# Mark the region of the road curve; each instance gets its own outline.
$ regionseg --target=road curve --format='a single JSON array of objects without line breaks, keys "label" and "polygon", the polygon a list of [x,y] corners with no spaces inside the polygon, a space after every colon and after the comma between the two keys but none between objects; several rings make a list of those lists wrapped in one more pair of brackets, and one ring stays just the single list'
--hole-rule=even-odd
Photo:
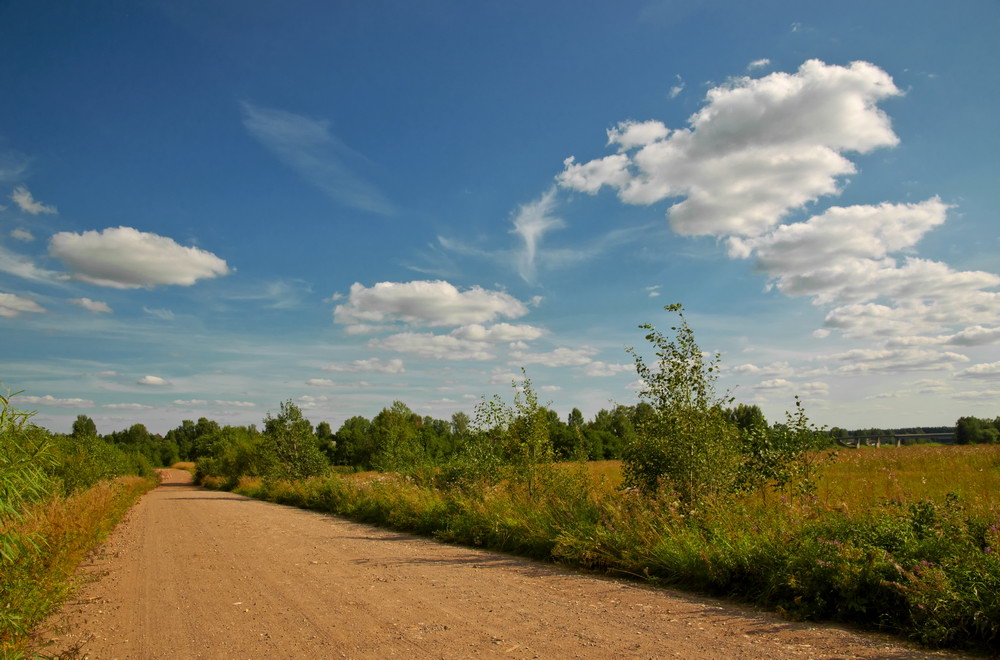
[{"label": "road curve", "polygon": [[142,498],[82,572],[93,579],[42,629],[48,655],[77,646],[87,658],[594,658],[903,658],[958,657],[922,651],[891,639],[834,627],[795,623],[728,603],[586,574],[500,554],[453,546],[350,522],[330,516],[195,488],[187,472],[167,469],[162,485]]}]

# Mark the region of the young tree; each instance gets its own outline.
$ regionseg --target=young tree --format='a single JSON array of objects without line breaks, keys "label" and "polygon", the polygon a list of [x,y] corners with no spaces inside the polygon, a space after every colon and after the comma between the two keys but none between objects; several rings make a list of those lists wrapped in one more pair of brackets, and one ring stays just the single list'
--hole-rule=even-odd
[{"label": "young tree", "polygon": [[300,409],[289,400],[281,403],[279,414],[275,416],[267,415],[264,421],[264,433],[265,445],[273,458],[271,476],[288,479],[302,479],[320,474],[325,471],[328,464],[325,457],[316,445],[311,423],[303,417]]},{"label": "young tree", "polygon": [[681,322],[672,329],[676,336],[670,340],[648,323],[639,327],[648,332],[646,339],[654,346],[657,363],[651,368],[633,348],[627,349],[635,360],[637,373],[644,384],[639,396],[651,407],[638,422],[636,437],[625,446],[623,470],[627,484],[652,494],[664,486],[689,507],[705,497],[734,489],[739,463],[739,430],[727,417],[724,408],[730,399],[716,394],[714,385],[718,375],[719,355],[708,361],[695,341],[694,334],[686,322],[681,304],[665,306],[666,311],[677,313]]}]

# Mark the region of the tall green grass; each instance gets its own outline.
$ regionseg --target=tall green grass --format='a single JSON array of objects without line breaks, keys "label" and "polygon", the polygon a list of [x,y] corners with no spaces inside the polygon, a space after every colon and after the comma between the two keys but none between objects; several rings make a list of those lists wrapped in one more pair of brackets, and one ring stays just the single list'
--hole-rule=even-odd
[{"label": "tall green grass", "polygon": [[[32,414],[12,407],[10,396],[0,396],[0,658],[20,658],[27,652],[31,630],[72,590],[71,578],[78,563],[108,532],[138,496],[158,483],[146,462],[96,438],[53,438],[43,429],[30,423]],[[137,472],[145,476],[120,477],[131,472]]]},{"label": "tall green grass", "polygon": [[994,496],[1000,486],[1000,447],[917,447],[843,452],[830,466],[815,495],[797,499],[779,491],[707,502],[696,509],[618,488],[614,464],[541,466],[530,489],[515,479],[477,488],[445,486],[431,477],[416,479],[399,475],[330,475],[297,482],[242,479],[235,491],[261,499],[344,515],[353,519],[436,537],[446,541],[481,546],[740,599],[780,610],[793,617],[851,622],[891,632],[932,646],[995,649],[1000,641],[1000,504]]}]

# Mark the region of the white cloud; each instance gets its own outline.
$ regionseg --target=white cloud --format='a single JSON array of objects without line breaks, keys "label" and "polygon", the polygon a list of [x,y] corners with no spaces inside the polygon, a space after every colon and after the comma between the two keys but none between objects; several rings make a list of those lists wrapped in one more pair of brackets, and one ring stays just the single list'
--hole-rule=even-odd
[{"label": "white cloud", "polygon": [[519,273],[526,282],[534,282],[536,272],[536,259],[538,248],[545,233],[565,226],[564,222],[560,219],[551,215],[555,205],[556,188],[552,187],[536,201],[520,206],[513,221],[514,228],[512,232],[520,236],[524,244],[517,258],[517,265]]},{"label": "white cloud", "polygon": [[[900,94],[887,73],[867,62],[855,62],[844,68],[810,59],[793,74],[776,72],[758,79],[741,78],[708,91],[706,105],[689,119],[689,128],[674,130],[666,137],[642,146],[632,154],[621,153],[579,164],[571,156],[557,179],[562,186],[592,194],[605,185],[613,187],[626,204],[649,204],[672,197],[686,196],[667,211],[674,231],[687,235],[758,235],[776,224],[786,213],[822,196],[837,193],[839,177],[856,172],[855,166],[841,154],[845,152],[866,153],[878,147],[894,146],[898,141],[885,114],[875,106],[882,99]],[[616,133],[627,137],[631,122],[622,123]],[[619,145],[628,151],[630,141]]]},{"label": "white cloud", "polygon": [[326,396],[320,396],[304,395],[297,398],[296,401],[302,410],[309,410],[317,408],[320,404],[328,402],[330,398]]},{"label": "white cloud", "polygon": [[957,377],[965,378],[988,379],[996,379],[1000,380],[1000,361],[996,362],[978,364],[956,373]]},{"label": "white cloud", "polygon": [[755,390],[789,390],[793,388],[794,384],[786,379],[780,378],[775,378],[762,381],[752,387]]},{"label": "white cloud", "polygon": [[56,272],[37,267],[31,259],[25,256],[14,253],[0,245],[0,272],[5,272],[25,279],[48,284],[56,284],[65,277]]},{"label": "white cloud", "polygon": [[147,375],[138,380],[136,384],[147,386],[160,387],[170,385],[169,381],[161,377],[152,375]]},{"label": "white cloud", "polygon": [[64,408],[90,408],[94,406],[94,402],[88,399],[76,398],[55,398],[50,395],[36,396],[18,395],[14,401],[16,404],[37,405],[42,406]]},{"label": "white cloud", "polygon": [[678,84],[672,87],[669,92],[669,97],[672,99],[676,98],[683,91],[685,87],[685,83],[681,75],[676,75],[676,77]]},{"label": "white cloud", "polygon": [[380,282],[369,288],[359,283],[352,284],[347,302],[336,307],[334,311],[335,322],[347,325],[362,325],[396,321],[433,327],[446,326],[456,326],[494,321],[497,317],[517,318],[526,314],[528,310],[525,304],[505,292],[489,290],[476,286],[462,292],[447,281]]},{"label": "white cloud", "polygon": [[71,270],[76,279],[92,284],[122,289],[149,287],[160,285],[191,285],[200,279],[227,275],[230,271],[226,262],[212,253],[193,247],[184,247],[169,238],[123,226],[99,231],[87,231],[83,233],[59,232],[52,237],[49,248],[50,254],[59,259]]},{"label": "white cloud", "polygon": [[407,332],[389,336],[383,339],[374,339],[367,342],[370,347],[411,354],[421,357],[442,360],[489,360],[495,357],[489,344],[484,342],[466,340],[450,335],[437,335],[430,333],[411,333]]},{"label": "white cloud", "polygon": [[756,376],[762,378],[770,378],[785,377],[793,375],[794,371],[787,362],[774,362],[767,365],[757,365],[750,363],[741,364],[731,369],[735,374]]},{"label": "white cloud", "polygon": [[810,396],[814,397],[821,396],[827,396],[829,393],[829,386],[827,383],[819,381],[813,381],[811,382],[799,383],[796,387],[799,392],[804,396]]},{"label": "white cloud", "polygon": [[27,242],[31,242],[35,240],[35,238],[32,233],[28,230],[21,228],[16,228],[10,231],[10,236],[16,240]]},{"label": "white cloud", "polygon": [[13,192],[11,198],[21,210],[32,215],[45,214],[57,214],[58,212],[54,206],[49,206],[35,200],[29,190],[24,186],[17,186]]},{"label": "white cloud", "polygon": [[242,106],[244,128],[282,162],[332,199],[347,206],[383,215],[394,214],[394,206],[377,187],[356,171],[367,164],[366,159],[341,141],[337,136],[331,133],[328,121],[313,119],[285,111],[257,106],[244,102]]},{"label": "white cloud", "polygon": [[99,377],[115,377],[119,375],[118,371],[110,370],[101,371],[94,374]]},{"label": "white cloud", "polygon": [[662,294],[658,291],[663,285],[656,285],[645,287],[645,289],[648,293],[648,296],[652,298],[654,297],[658,297]]},{"label": "white cloud", "polygon": [[177,406],[184,406],[199,407],[207,405],[209,403],[205,400],[199,399],[194,399],[190,400],[174,400],[172,403]]},{"label": "white cloud", "polygon": [[333,381],[329,379],[315,378],[305,380],[305,384],[312,387],[335,387],[337,384]]},{"label": "white cloud", "polygon": [[585,375],[591,377],[611,377],[623,373],[634,372],[635,368],[635,364],[610,363],[599,361],[594,361],[585,365],[584,370]]},{"label": "white cloud", "polygon": [[107,303],[100,301],[95,301],[89,298],[84,297],[82,298],[78,298],[70,299],[70,302],[96,314],[103,313],[112,313],[112,310]]},{"label": "white cloud", "polygon": [[5,318],[14,318],[23,313],[43,313],[47,311],[31,299],[8,293],[0,293],[0,317]]},{"label": "white cloud", "polygon": [[825,356],[830,359],[850,363],[838,368],[838,373],[845,374],[874,372],[879,373],[951,369],[958,363],[968,362],[969,358],[961,354],[922,349],[905,348],[903,349],[855,349],[841,353]]},{"label": "white cloud", "polygon": [[961,400],[978,401],[985,401],[994,402],[1000,399],[1000,390],[982,390],[980,391],[965,391],[956,393],[952,395],[952,398]]},{"label": "white cloud", "polygon": [[779,288],[793,290],[809,287],[787,282],[798,275],[813,280],[830,265],[857,260],[880,261],[891,253],[912,247],[931,229],[944,223],[949,206],[935,197],[919,204],[889,204],[834,207],[806,221],[781,226],[765,236],[747,239],[731,238],[729,242],[730,255],[743,257],[756,253],[758,268],[779,279]]},{"label": "white cloud", "polygon": [[770,65],[771,63],[770,59],[766,58],[762,58],[750,62],[747,66],[747,70],[750,71],[757,69],[764,68]]},{"label": "white cloud", "polygon": [[356,360],[348,364],[331,364],[323,369],[328,371],[352,373],[359,372],[374,372],[390,374],[397,374],[405,372],[404,364],[403,360],[396,358],[384,361],[379,358],[375,357],[370,359],[360,360]]},{"label": "white cloud", "polygon": [[497,367],[492,370],[489,381],[490,384],[498,385],[503,384],[508,385],[512,383],[519,382],[523,379],[523,374],[514,372],[502,367]]},{"label": "white cloud", "polygon": [[609,146],[617,144],[619,152],[624,152],[637,147],[642,147],[668,137],[671,131],[662,122],[654,120],[639,122],[629,120],[620,123],[614,128],[607,130],[608,139],[607,144]]},{"label": "white cloud", "polygon": [[578,349],[572,349],[561,347],[545,353],[531,353],[516,351],[511,353],[511,364],[521,365],[538,364],[549,367],[582,366],[592,362],[592,356],[598,353],[598,349],[586,345]]},{"label": "white cloud", "polygon": [[480,324],[472,324],[460,327],[450,333],[452,336],[471,341],[497,343],[520,342],[531,341],[540,337],[544,334],[544,330],[530,325],[520,324],[497,323],[487,328]]},{"label": "white cloud", "polygon": [[978,346],[1000,342],[1000,327],[987,328],[977,325],[967,328],[947,338],[946,343],[953,345],[964,346]]},{"label": "white cloud", "polygon": [[256,406],[256,404],[252,402],[240,401],[216,400],[213,403],[218,406],[228,407],[245,408],[251,408]]},{"label": "white cloud", "polygon": [[106,409],[121,410],[147,410],[152,409],[152,406],[136,403],[118,403],[116,404],[108,404],[101,406]]},{"label": "white cloud", "polygon": [[150,308],[143,305],[142,311],[148,315],[164,321],[172,321],[175,319],[175,315],[171,310],[167,309]]},{"label": "white cloud", "polygon": [[554,392],[561,391],[563,387],[556,385],[544,385],[539,388],[540,391],[545,392]]}]

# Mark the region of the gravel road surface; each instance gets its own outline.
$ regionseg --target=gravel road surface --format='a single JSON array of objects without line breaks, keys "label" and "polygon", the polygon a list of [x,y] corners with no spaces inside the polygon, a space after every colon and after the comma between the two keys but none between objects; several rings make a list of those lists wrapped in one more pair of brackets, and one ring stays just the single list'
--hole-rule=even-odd
[{"label": "gravel road surface", "polygon": [[500,554],[453,546],[310,512],[193,487],[189,473],[166,469],[162,485],[142,498],[82,572],[93,579],[43,628],[43,639],[52,642],[43,652],[51,655],[76,646],[88,658],[745,658],[923,658],[959,656],[923,651],[892,639],[831,626],[796,623],[730,603],[577,572]]}]

